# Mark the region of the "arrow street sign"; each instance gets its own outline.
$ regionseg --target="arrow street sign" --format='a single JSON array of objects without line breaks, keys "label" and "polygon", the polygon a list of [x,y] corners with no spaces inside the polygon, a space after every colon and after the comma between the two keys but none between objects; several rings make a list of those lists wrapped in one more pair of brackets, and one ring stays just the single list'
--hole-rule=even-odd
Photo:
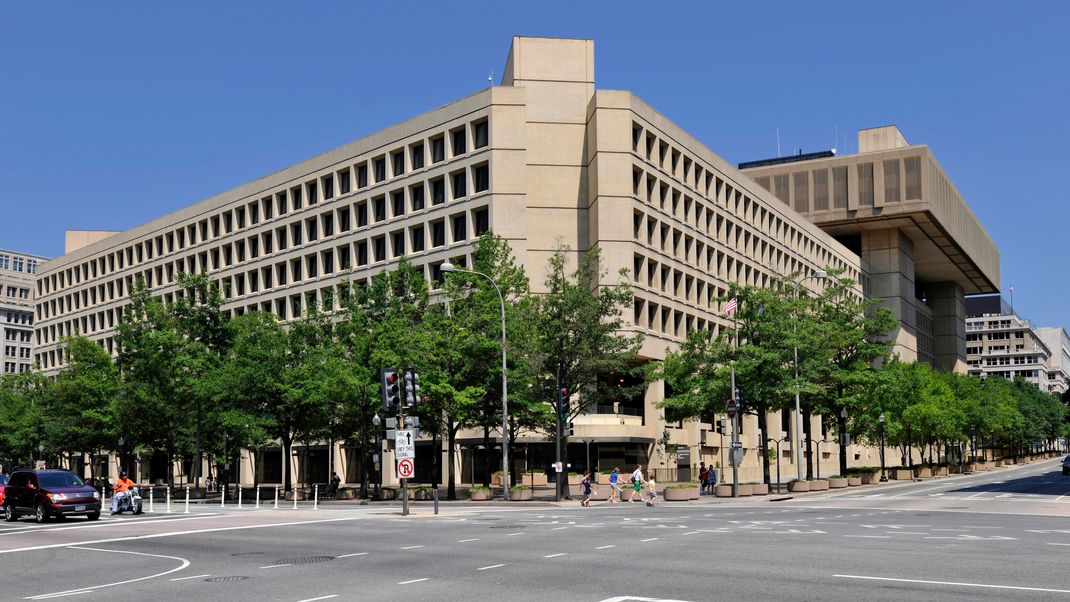
[{"label": "arrow street sign", "polygon": [[412,459],[400,459],[397,466],[398,478],[412,478],[414,471],[414,463]]},{"label": "arrow street sign", "polygon": [[741,449],[743,446],[741,441],[732,441],[731,444],[731,448],[734,449]]},{"label": "arrow street sign", "polygon": [[410,428],[405,430],[398,430],[396,434],[396,458],[400,460],[404,459],[413,460],[415,459],[414,439],[413,432]]}]

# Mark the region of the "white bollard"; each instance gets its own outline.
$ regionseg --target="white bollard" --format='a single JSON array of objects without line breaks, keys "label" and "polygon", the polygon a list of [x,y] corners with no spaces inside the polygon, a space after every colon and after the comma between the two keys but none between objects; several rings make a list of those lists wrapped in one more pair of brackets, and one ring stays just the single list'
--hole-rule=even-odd
[{"label": "white bollard", "polygon": [[172,513],[171,498],[171,487],[169,484],[166,488],[166,504],[167,508],[166,513]]},{"label": "white bollard", "polygon": [[238,499],[238,506],[237,506],[239,510],[242,509],[242,489],[240,485],[241,484],[237,485],[236,484]]},{"label": "white bollard", "polygon": [[154,487],[150,486],[149,492],[150,494],[149,508],[148,512],[154,513]]},{"label": "white bollard", "polygon": [[256,500],[255,505],[256,509],[260,509],[260,489],[259,485],[257,485],[256,490]]},{"label": "white bollard", "polygon": [[297,511],[297,498],[298,496],[296,486],[293,492],[293,509]]},{"label": "white bollard", "polygon": [[185,508],[184,513],[190,513],[189,509],[190,491],[190,487],[187,486],[185,490]]},{"label": "white bollard", "polygon": [[220,492],[221,496],[221,499],[220,506],[222,509],[225,505],[225,501],[226,487],[224,486],[220,488],[218,488]]},{"label": "white bollard", "polygon": [[279,505],[278,506],[279,496],[279,486],[276,486],[275,490],[274,505],[274,509],[278,509]]},{"label": "white bollard", "polygon": [[314,484],[314,510],[318,510],[318,484]]}]

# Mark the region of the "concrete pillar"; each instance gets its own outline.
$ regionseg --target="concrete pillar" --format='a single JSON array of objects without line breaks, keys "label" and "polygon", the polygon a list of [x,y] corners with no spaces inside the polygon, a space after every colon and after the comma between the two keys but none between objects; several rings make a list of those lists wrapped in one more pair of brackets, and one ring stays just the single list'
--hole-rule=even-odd
[{"label": "concrete pillar", "polygon": [[913,242],[897,228],[863,231],[861,238],[861,256],[863,269],[869,276],[865,283],[865,295],[880,297],[882,305],[890,309],[900,323],[899,330],[891,337],[894,343],[892,351],[905,361],[914,361],[918,358]]},{"label": "concrete pillar", "polygon": [[933,330],[933,348],[934,366],[939,369],[956,371],[962,373],[966,371],[965,305],[963,288],[957,283],[948,281],[929,285],[927,289],[929,296],[929,304],[932,310]]}]

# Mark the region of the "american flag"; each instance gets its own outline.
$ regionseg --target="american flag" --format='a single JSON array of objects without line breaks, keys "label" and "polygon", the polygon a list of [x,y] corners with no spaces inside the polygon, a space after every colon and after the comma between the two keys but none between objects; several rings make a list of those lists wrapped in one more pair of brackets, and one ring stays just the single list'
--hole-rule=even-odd
[{"label": "american flag", "polygon": [[734,313],[737,308],[737,299],[733,298],[724,305],[722,313],[725,314],[730,314]]}]

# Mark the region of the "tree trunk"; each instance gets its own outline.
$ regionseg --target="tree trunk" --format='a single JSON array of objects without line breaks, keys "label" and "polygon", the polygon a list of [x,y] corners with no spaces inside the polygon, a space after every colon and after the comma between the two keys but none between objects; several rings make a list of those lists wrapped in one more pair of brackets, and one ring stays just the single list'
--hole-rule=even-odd
[{"label": "tree trunk", "polygon": [[484,465],[483,486],[489,488],[491,481],[491,469],[490,460],[492,453],[490,441],[489,426],[484,425],[483,437],[485,454],[484,459]]},{"label": "tree trunk", "polygon": [[[770,484],[770,471],[767,442],[768,444],[768,418],[767,413],[763,410],[758,410],[758,426],[761,440],[760,447],[762,456],[763,476],[763,483]],[[701,446],[698,452],[701,458]]]},{"label": "tree trunk", "polygon": [[839,445],[839,473],[841,477],[845,477],[847,473],[848,454],[847,445],[845,445],[847,433],[847,428],[846,419],[841,412],[838,417]]},{"label": "tree trunk", "polygon": [[282,445],[282,464],[281,468],[282,472],[281,477],[284,492],[292,489],[291,484],[292,476],[289,463],[292,445],[292,438],[289,434],[280,438]]},{"label": "tree trunk", "polygon": [[360,487],[359,494],[360,498],[365,499],[368,497],[369,489],[369,450],[367,429],[365,420],[365,426],[362,430],[361,434],[360,451]]},{"label": "tree trunk", "polygon": [[447,425],[448,464],[447,471],[447,500],[456,500],[455,449],[456,433],[459,425],[455,425],[453,418],[447,418]]},{"label": "tree trunk", "polygon": [[803,410],[803,426],[805,443],[806,477],[809,480],[813,479],[813,473],[812,434],[811,413],[807,410]]},{"label": "tree trunk", "polygon": [[191,477],[194,483],[194,491],[200,492],[201,464],[203,460],[201,450],[202,427],[199,409],[195,431],[195,449],[191,473]]}]

